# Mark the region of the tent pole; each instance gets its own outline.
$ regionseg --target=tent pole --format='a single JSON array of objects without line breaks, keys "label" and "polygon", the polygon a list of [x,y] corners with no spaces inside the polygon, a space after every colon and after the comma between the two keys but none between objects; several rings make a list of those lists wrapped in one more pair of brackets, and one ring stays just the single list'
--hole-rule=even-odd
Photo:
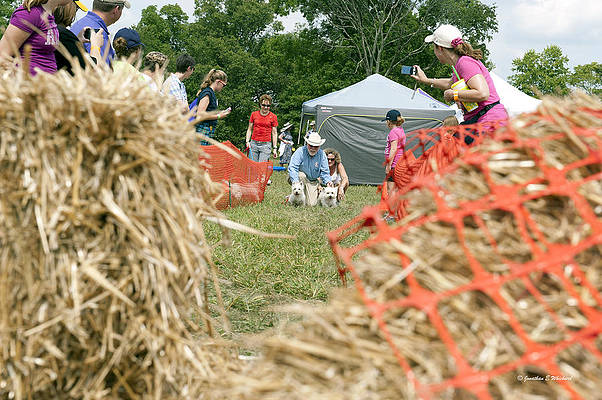
[{"label": "tent pole", "polygon": [[303,126],[303,124],[305,115],[302,111],[301,118],[299,126],[299,130],[297,142],[297,145],[300,144],[300,139]]}]

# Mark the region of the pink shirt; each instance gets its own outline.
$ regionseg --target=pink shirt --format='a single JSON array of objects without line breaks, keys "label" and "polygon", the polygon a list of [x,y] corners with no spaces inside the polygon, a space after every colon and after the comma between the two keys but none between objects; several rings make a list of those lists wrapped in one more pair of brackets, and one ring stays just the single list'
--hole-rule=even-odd
[{"label": "pink shirt", "polygon": [[[490,95],[488,99],[482,102],[478,102],[478,108],[471,112],[466,112],[465,109],[464,119],[468,120],[475,115],[485,106],[500,100],[489,72],[482,62],[471,57],[467,56],[461,56],[455,66],[459,76],[467,82],[473,77],[478,74],[480,74],[484,77],[489,89]],[[497,104],[478,120],[479,122],[503,120],[509,118],[502,104]],[[454,74],[452,77],[454,83],[458,80]]]},{"label": "pink shirt", "polygon": [[397,148],[394,159],[391,165],[392,170],[393,169],[401,156],[403,155],[406,141],[406,135],[402,127],[400,126],[391,129],[387,137],[385,152],[386,159],[390,158],[389,157],[391,148],[391,144],[393,141],[397,141]]},{"label": "pink shirt", "polygon": [[[29,44],[31,48],[30,73],[35,76],[37,69],[51,73],[56,72],[57,68],[55,54],[55,47],[59,42],[59,32],[53,15],[46,12],[42,6],[33,6],[29,12],[24,6],[20,6],[14,12],[10,20],[10,24],[30,34],[19,50],[23,58],[25,46]],[[37,28],[42,33],[38,33],[33,27]]]}]

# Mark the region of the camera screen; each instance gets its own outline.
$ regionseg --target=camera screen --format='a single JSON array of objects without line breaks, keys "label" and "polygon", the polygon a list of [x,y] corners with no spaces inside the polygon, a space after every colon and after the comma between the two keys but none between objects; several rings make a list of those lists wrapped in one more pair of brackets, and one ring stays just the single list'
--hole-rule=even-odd
[{"label": "camera screen", "polygon": [[413,66],[402,66],[402,70],[401,72],[402,74],[413,75],[415,74],[415,70]]}]

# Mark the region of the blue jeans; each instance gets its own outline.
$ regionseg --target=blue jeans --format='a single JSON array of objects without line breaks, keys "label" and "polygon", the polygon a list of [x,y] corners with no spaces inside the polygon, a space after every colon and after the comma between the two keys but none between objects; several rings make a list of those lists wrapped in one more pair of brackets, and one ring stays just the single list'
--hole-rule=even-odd
[{"label": "blue jeans", "polygon": [[251,140],[249,144],[249,158],[253,161],[259,162],[263,162],[268,161],[270,156],[271,150],[271,146],[270,142],[262,142]]}]

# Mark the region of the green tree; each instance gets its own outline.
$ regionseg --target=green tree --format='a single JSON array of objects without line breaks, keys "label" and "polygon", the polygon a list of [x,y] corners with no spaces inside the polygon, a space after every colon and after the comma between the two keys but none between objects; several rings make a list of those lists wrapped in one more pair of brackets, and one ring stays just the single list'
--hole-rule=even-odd
[{"label": "green tree", "polygon": [[555,45],[547,46],[540,54],[533,50],[527,51],[523,57],[514,59],[512,63],[512,70],[514,73],[507,78],[509,82],[525,93],[534,96],[540,94],[568,94],[569,90],[570,76],[569,68],[567,67],[568,59],[562,52],[561,48]]},{"label": "green tree", "polygon": [[580,88],[586,92],[593,95],[602,96],[602,64],[593,61],[591,64],[579,65],[574,68],[574,71],[570,78],[570,82],[573,87]]},{"label": "green tree", "polygon": [[0,27],[7,27],[11,16],[13,12],[22,2],[19,0],[0,0]]},{"label": "green tree", "polygon": [[159,51],[167,55],[171,61],[169,66],[169,70],[174,70],[175,66],[175,58],[181,53],[186,51],[187,36],[189,29],[188,16],[179,6],[170,4],[162,7],[160,12],[155,5],[151,5],[143,10],[140,22],[134,27],[140,35],[142,41],[145,45],[145,51]]},{"label": "green tree", "polygon": [[[300,8],[308,20],[321,26],[327,42],[334,47],[350,47],[353,51],[353,55],[366,76],[375,73],[379,73],[388,76],[396,72],[402,63],[416,64],[415,59],[428,48],[423,39],[440,24],[451,23],[458,27],[472,43],[481,43],[491,38],[493,33],[497,30],[497,22],[495,14],[495,6],[487,6],[476,0],[301,0]],[[434,62],[434,55],[429,58]]]}]

